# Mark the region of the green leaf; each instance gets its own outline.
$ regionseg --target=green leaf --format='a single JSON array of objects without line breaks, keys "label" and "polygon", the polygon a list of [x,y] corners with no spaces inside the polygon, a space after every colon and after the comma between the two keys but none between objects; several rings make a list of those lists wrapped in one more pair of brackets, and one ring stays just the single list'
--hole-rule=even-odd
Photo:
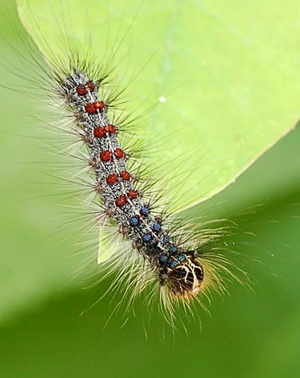
[{"label": "green leaf", "polygon": [[[244,2],[237,0],[224,1],[194,0],[190,1],[158,0],[145,1],[135,0],[114,0],[108,1],[90,0],[84,3],[80,0],[42,2],[38,0],[18,0],[19,10],[24,25],[49,60],[53,60],[53,56],[65,58],[66,50],[61,34],[68,40],[74,41],[79,51],[85,47],[89,30],[91,35],[93,50],[100,62],[106,63],[108,56],[117,49],[113,61],[118,82],[128,88],[128,110],[149,108],[143,124],[144,137],[149,139],[153,147],[149,162],[159,176],[167,176],[168,185],[164,183],[164,188],[172,199],[171,210],[176,211],[189,207],[214,195],[232,182],[263,153],[295,125],[299,115],[300,102],[299,91],[299,73],[300,59],[298,42],[300,9],[296,0],[274,1],[273,0]],[[157,102],[156,108],[150,106]]]}]

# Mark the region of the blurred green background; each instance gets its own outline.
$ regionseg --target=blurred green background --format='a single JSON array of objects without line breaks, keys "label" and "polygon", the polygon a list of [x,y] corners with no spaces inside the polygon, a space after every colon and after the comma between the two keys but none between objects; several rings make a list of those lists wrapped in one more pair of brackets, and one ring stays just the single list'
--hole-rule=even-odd
[{"label": "blurred green background", "polygon": [[[110,317],[121,296],[104,298],[97,306],[86,312],[110,284],[110,279],[91,289],[83,290],[86,285],[81,278],[71,281],[77,269],[83,265],[86,255],[74,255],[73,224],[61,230],[63,207],[58,205],[62,189],[53,185],[53,179],[44,173],[55,172],[43,145],[44,131],[37,127],[37,120],[26,116],[37,113],[28,97],[21,93],[1,88],[1,132],[0,147],[1,177],[0,186],[1,192],[0,335],[0,378],[49,377],[207,377],[297,377],[300,370],[299,346],[300,336],[300,282],[299,278],[300,214],[300,128],[296,129],[265,154],[231,186],[215,197],[192,211],[210,218],[228,217],[239,221],[241,232],[234,237],[235,248],[241,255],[234,256],[234,261],[248,271],[252,278],[251,290],[236,284],[229,285],[230,296],[222,297],[214,296],[209,315],[199,308],[202,330],[197,323],[180,312],[177,317],[183,319],[188,334],[180,326],[174,335],[155,310],[148,322],[147,308],[141,298],[125,326],[124,307]],[[16,54],[12,52],[9,43],[16,46],[19,42],[13,30],[1,22],[1,56],[11,62],[10,68],[18,64]],[[20,80],[5,69],[0,70],[0,83],[8,83],[12,89],[20,87]],[[16,17],[11,4],[7,1],[12,17]]]}]

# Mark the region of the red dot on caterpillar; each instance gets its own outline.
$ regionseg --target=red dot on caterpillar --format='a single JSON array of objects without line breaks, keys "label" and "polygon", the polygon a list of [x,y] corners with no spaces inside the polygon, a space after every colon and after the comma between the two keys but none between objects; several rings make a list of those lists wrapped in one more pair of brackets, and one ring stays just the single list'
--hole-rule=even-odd
[{"label": "red dot on caterpillar", "polygon": [[116,206],[118,207],[122,207],[126,204],[127,200],[127,199],[125,195],[122,195],[116,199],[115,202]]},{"label": "red dot on caterpillar", "polygon": [[91,114],[95,113],[96,110],[95,105],[94,103],[88,103],[87,105],[86,103],[85,109],[87,113]]},{"label": "red dot on caterpillar", "polygon": [[103,110],[105,106],[105,105],[103,101],[97,101],[94,105],[95,109]]},{"label": "red dot on caterpillar", "polygon": [[125,170],[124,171],[120,171],[122,172],[120,173],[122,178],[127,181],[130,180],[130,176],[131,177],[129,173]]},{"label": "red dot on caterpillar", "polygon": [[104,128],[100,126],[98,128],[97,126],[94,130],[94,136],[100,138],[102,138],[104,136],[105,132]]},{"label": "red dot on caterpillar", "polygon": [[105,132],[108,133],[113,134],[115,130],[113,125],[111,124],[107,125],[103,128],[105,128]]},{"label": "red dot on caterpillar", "polygon": [[100,153],[100,157],[101,161],[105,161],[105,162],[110,160],[111,158],[111,152],[109,150],[105,150]]},{"label": "red dot on caterpillar", "polygon": [[76,89],[77,93],[80,95],[85,95],[87,92],[87,90],[85,86],[83,85],[79,85]]},{"label": "red dot on caterpillar", "polygon": [[130,191],[129,189],[128,196],[132,199],[136,199],[138,195],[138,194],[135,190],[131,189]]},{"label": "red dot on caterpillar", "polygon": [[124,153],[122,149],[120,148],[116,148],[114,154],[115,152],[115,156],[119,159],[124,157]]},{"label": "red dot on caterpillar", "polygon": [[112,174],[111,174],[106,178],[106,182],[110,185],[112,185],[116,183],[118,179],[118,176],[114,173]]},{"label": "red dot on caterpillar", "polygon": [[95,86],[90,80],[87,84],[88,88],[93,92],[95,88]]}]

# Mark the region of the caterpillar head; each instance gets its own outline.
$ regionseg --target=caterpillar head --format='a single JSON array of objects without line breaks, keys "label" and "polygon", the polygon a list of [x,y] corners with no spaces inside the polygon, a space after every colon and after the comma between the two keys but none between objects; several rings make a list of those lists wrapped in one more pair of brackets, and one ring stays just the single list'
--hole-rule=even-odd
[{"label": "caterpillar head", "polygon": [[182,298],[186,299],[190,299],[198,294],[201,289],[204,277],[203,267],[194,259],[190,257],[186,257],[188,258],[183,262],[172,269],[169,269],[168,273],[167,284],[170,291],[171,295]]}]

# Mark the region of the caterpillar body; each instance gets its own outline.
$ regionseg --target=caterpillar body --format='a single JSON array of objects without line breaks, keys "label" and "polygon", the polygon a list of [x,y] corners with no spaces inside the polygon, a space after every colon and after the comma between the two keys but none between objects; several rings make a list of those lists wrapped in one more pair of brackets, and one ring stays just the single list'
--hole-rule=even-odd
[{"label": "caterpillar body", "polygon": [[204,276],[203,269],[196,258],[197,251],[187,251],[174,240],[162,226],[160,217],[153,217],[149,206],[142,201],[142,192],[134,189],[134,177],[126,169],[126,161],[128,157],[119,144],[117,136],[117,128],[110,123],[107,113],[108,108],[103,101],[98,99],[97,90],[100,83],[93,82],[82,72],[75,72],[61,83],[61,93],[72,108],[80,126],[83,130],[85,139],[88,145],[90,153],[90,163],[95,171],[95,187],[103,199],[103,206],[107,214],[117,225],[121,233],[131,240],[134,248],[149,262],[150,268],[156,272],[161,285],[167,285],[173,295],[188,298],[197,294],[200,289]]}]

